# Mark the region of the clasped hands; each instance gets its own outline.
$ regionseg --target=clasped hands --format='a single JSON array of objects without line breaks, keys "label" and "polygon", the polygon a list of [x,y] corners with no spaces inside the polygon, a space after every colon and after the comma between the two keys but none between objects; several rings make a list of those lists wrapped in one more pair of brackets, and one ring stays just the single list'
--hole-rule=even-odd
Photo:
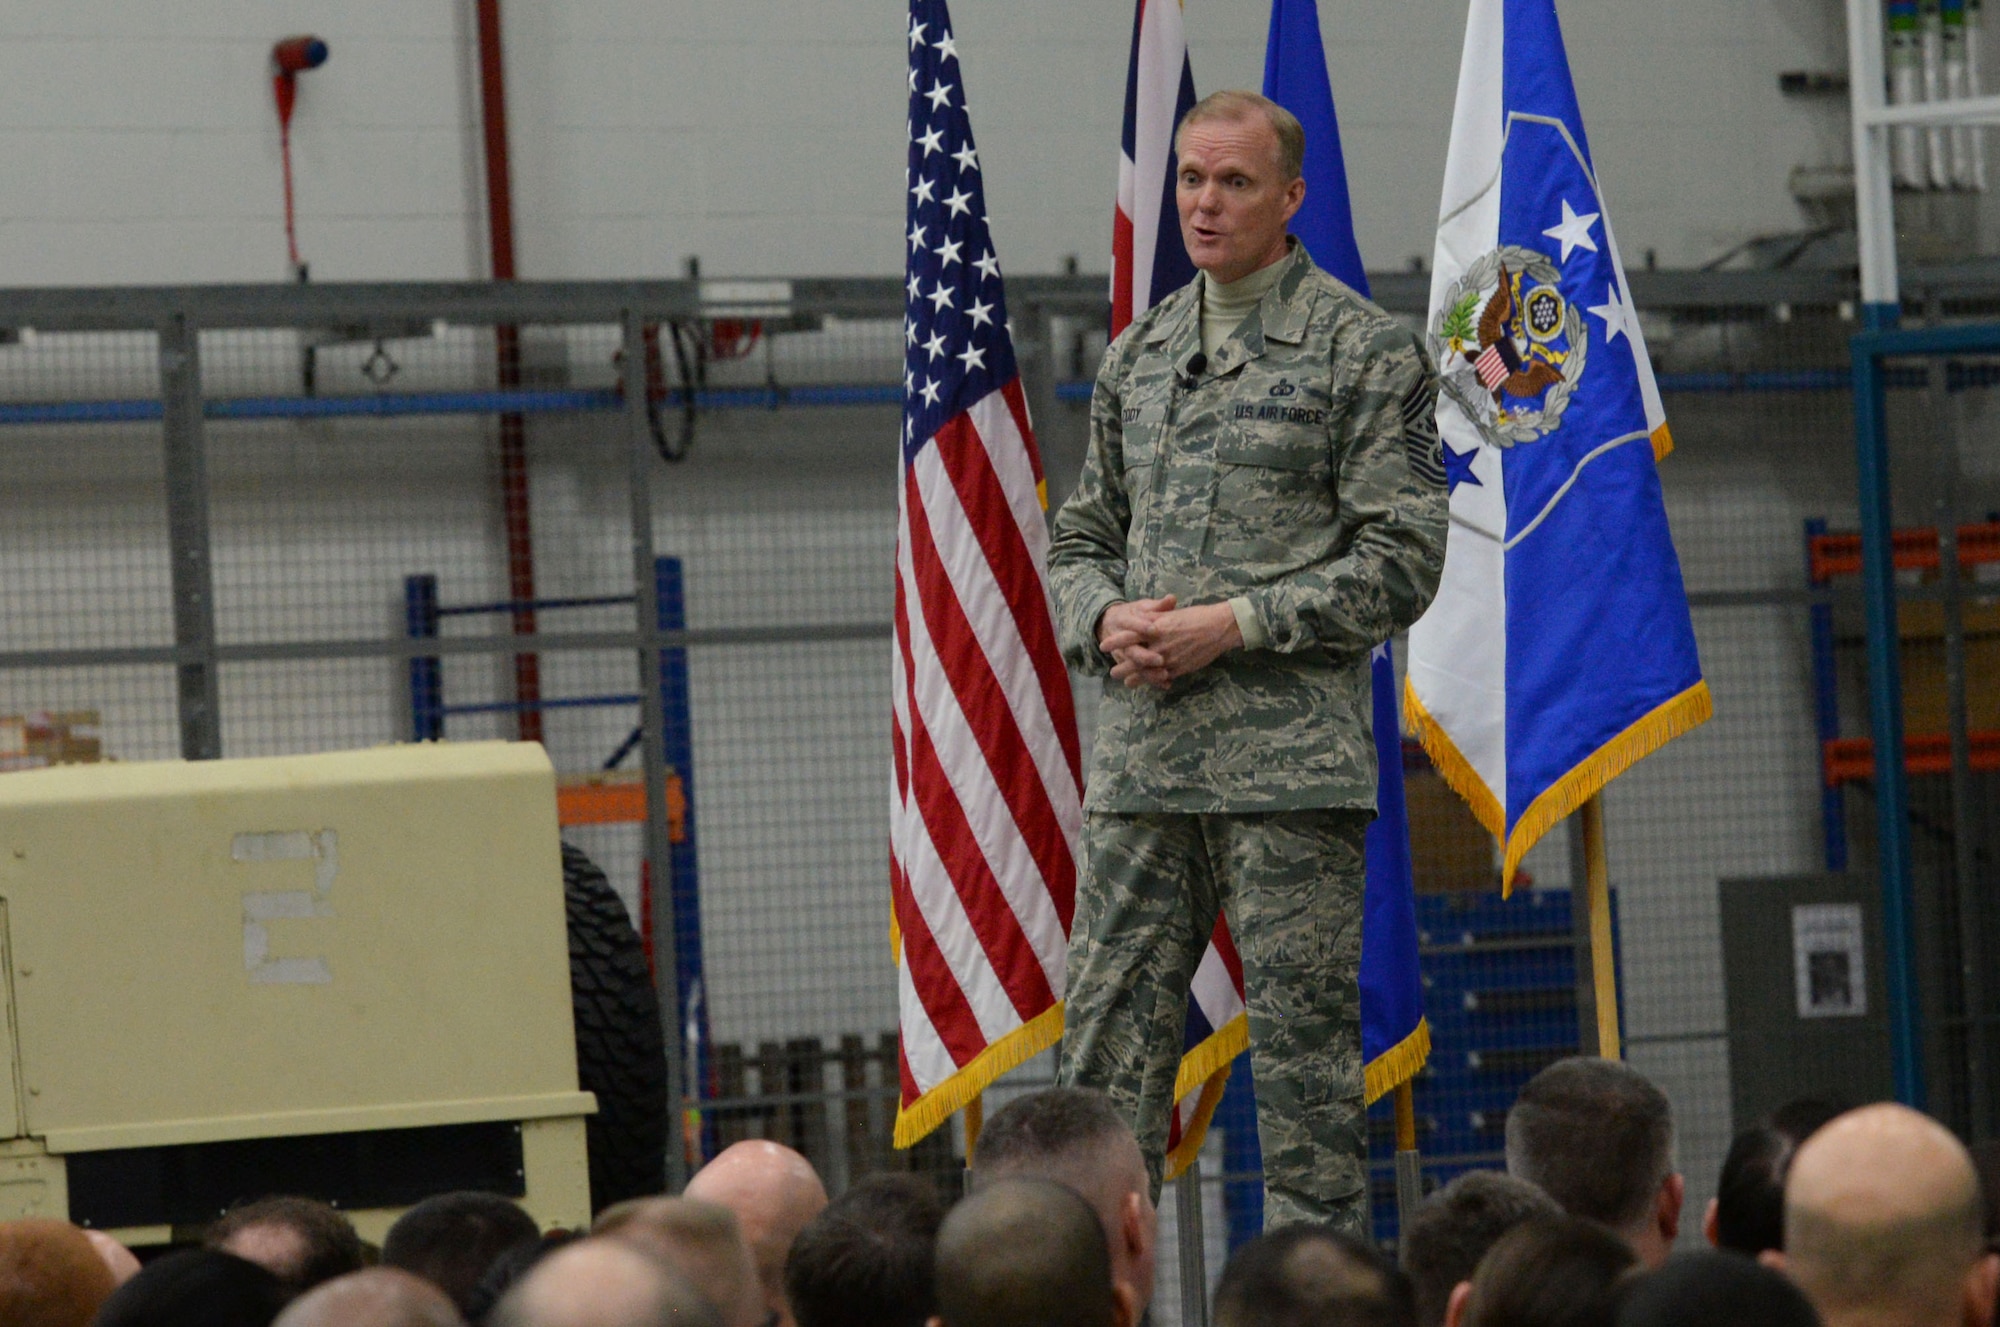
[{"label": "clasped hands", "polygon": [[1176,679],[1204,668],[1225,653],[1243,644],[1234,612],[1227,602],[1177,608],[1174,595],[1161,598],[1115,603],[1104,612],[1098,626],[1099,648],[1114,659],[1112,676],[1131,688],[1149,686],[1164,690]]}]

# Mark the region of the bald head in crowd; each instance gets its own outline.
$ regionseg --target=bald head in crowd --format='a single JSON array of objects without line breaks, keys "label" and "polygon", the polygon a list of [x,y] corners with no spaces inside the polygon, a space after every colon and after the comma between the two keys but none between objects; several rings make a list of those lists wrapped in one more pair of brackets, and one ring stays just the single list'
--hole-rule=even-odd
[{"label": "bald head in crowd", "polygon": [[949,1213],[939,1233],[935,1259],[937,1314],[930,1327],[1013,1327],[1031,1323],[1039,1327],[1134,1327],[1139,1311],[1129,1290],[1112,1282],[1107,1244],[1097,1215],[1077,1193],[1063,1185],[1040,1179],[999,1179],[982,1185]]},{"label": "bald head in crowd", "polygon": [[663,1259],[715,1307],[724,1327],[758,1327],[768,1315],[751,1257],[731,1210],[716,1204],[687,1198],[655,1197],[618,1203],[598,1215],[592,1234],[624,1241]]},{"label": "bald head in crowd", "polygon": [[1157,1217],[1144,1158],[1130,1129],[1106,1096],[1090,1088],[1058,1087],[1017,1097],[986,1121],[970,1160],[976,1187],[1004,1177],[1051,1180],[1075,1190],[1097,1212],[1109,1245],[1113,1278],[1131,1292],[1141,1312],[1151,1303],[1156,1273]]},{"label": "bald head in crowd", "polygon": [[1992,1320],[2000,1257],[1984,1252],[1982,1203],[1972,1160],[1957,1139],[1934,1120],[1899,1105],[1881,1104],[1849,1112],[1821,1128],[1798,1149],[1785,1186],[1785,1250],[1763,1253],[1765,1262],[1787,1271],[1812,1301],[1826,1327],[1986,1327]]},{"label": "bald head in crowd", "polygon": [[0,1223],[0,1324],[33,1324],[37,1327],[85,1327],[117,1286],[115,1275],[81,1229],[61,1220],[29,1219]]},{"label": "bald head in crowd", "polygon": [[594,1237],[573,1242],[542,1259],[493,1309],[485,1320],[485,1327],[724,1327],[711,1305],[658,1256],[622,1240]]},{"label": "bald head in crowd", "polygon": [[1523,1087],[1508,1115],[1505,1127],[1506,1171],[1542,1189],[1567,1213],[1605,1226],[1623,1238],[1646,1267],[1659,1267],[1669,1256],[1679,1231],[1685,1184],[1675,1165],[1672,1110],[1664,1094],[1639,1072],[1618,1061],[1572,1056],[1547,1066]]},{"label": "bald head in crowd", "polygon": [[377,1267],[346,1275],[324,1283],[295,1301],[280,1315],[272,1327],[464,1327],[464,1320],[448,1296],[427,1281],[399,1269]]},{"label": "bald head in crowd", "polygon": [[826,1208],[826,1189],[812,1163],[785,1145],[762,1138],[749,1138],[724,1148],[687,1183],[686,1196],[732,1210],[757,1269],[757,1283],[763,1293],[765,1311],[776,1314],[779,1327],[792,1327],[792,1310],[785,1300],[785,1262],[800,1231]]}]

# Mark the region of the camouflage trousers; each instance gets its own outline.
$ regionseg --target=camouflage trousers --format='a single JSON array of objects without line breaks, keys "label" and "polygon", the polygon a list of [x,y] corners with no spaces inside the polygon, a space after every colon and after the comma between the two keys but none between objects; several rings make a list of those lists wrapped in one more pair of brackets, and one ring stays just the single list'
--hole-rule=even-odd
[{"label": "camouflage trousers", "polygon": [[1221,909],[1242,958],[1265,1185],[1265,1227],[1302,1221],[1329,1222],[1365,1237],[1368,1211],[1358,977],[1363,915],[1364,833],[1373,813],[1347,808],[1240,814],[1089,813],[1083,832],[1083,864],[1069,949],[1066,1026],[1057,1080],[1104,1090],[1134,1127],[1158,1197],[1191,980]]}]

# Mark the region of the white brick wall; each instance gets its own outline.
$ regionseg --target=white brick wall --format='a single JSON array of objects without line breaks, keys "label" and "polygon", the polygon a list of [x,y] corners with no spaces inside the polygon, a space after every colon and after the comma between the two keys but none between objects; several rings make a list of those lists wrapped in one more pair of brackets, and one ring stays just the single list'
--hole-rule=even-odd
[{"label": "white brick wall", "polygon": [[[261,0],[3,0],[0,12],[0,285],[284,278],[277,136],[265,61],[274,38],[310,30],[330,41],[331,62],[304,76],[294,135],[302,247],[319,279],[458,278],[485,272],[468,2]],[[886,0],[511,0],[506,9],[521,271],[528,276],[674,275],[692,253],[712,272],[889,272],[898,268],[904,97],[901,7]],[[1787,103],[1775,89],[1779,70],[1843,64],[1838,8],[1828,0],[1570,0],[1563,8],[1584,111],[1627,254],[1656,250],[1667,265],[1695,263],[1750,235],[1799,225],[1784,182],[1792,165],[1841,158],[1841,107]],[[1101,269],[1129,34],[1127,0],[962,0],[957,17],[999,250],[1013,270],[1051,270],[1068,254]],[[1464,0],[1322,0],[1322,17],[1350,163],[1362,251],[1373,267],[1396,267],[1429,248],[1463,24]],[[1198,87],[1255,86],[1261,74],[1265,0],[1196,0],[1186,14]]]}]

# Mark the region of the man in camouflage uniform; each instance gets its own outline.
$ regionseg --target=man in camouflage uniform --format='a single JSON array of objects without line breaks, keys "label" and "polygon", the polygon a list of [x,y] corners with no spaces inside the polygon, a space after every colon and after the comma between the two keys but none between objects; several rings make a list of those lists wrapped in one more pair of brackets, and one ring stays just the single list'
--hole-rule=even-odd
[{"label": "man in camouflage uniform", "polygon": [[1265,1171],[1267,1225],[1314,1219],[1363,1233],[1368,1219],[1358,985],[1366,827],[1375,813],[1370,651],[1421,615],[1436,590],[1443,559],[1447,498],[1434,418],[1436,375],[1416,336],[1317,267],[1285,228],[1304,197],[1298,121],[1260,96],[1221,92],[1191,110],[1180,129],[1177,197],[1184,240],[1201,276],[1138,318],[1109,349],[1094,387],[1090,448],[1078,489],[1056,517],[1050,565],[1065,656],[1076,668],[1107,675],[1090,774],[1059,1081],[1103,1088],[1131,1119],[1158,1186],[1191,979],[1221,910],[1242,956]]}]

